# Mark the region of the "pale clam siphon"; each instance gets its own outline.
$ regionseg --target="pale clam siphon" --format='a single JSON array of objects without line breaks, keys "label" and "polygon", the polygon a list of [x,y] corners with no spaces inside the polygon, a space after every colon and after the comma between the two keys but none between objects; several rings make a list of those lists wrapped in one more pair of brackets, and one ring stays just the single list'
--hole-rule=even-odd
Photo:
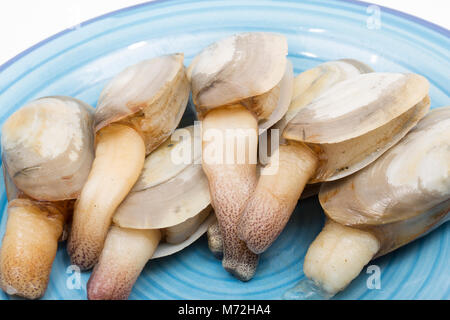
[{"label": "pale clam siphon", "polygon": [[239,222],[238,235],[254,253],[260,253],[266,250],[280,234],[287,222],[299,198],[306,183],[314,183],[335,180],[351,174],[370,164],[396,143],[423,117],[430,105],[428,94],[429,83],[424,77],[414,74],[386,73],[377,73],[373,72],[354,76],[349,79],[338,82],[298,111],[294,118],[289,122],[283,132],[283,138],[287,141],[287,145],[281,145],[275,155],[279,163],[277,173],[269,175],[262,174],[255,191],[247,204]]},{"label": "pale clam siphon", "polygon": [[0,285],[5,292],[35,300],[44,295],[49,280],[51,269],[57,250],[58,240],[62,237],[66,222],[71,214],[74,199],[80,194],[82,187],[88,176],[94,157],[94,136],[92,131],[94,108],[74,98],[59,96],[41,98],[28,103],[8,118],[2,129],[2,153],[4,174],[8,200],[8,220],[0,254]]},{"label": "pale clam siphon", "polygon": [[325,183],[320,191],[319,198],[328,219],[324,228],[308,249],[303,268],[306,276],[312,280],[301,283],[286,296],[292,298],[317,297],[313,292],[329,297],[344,289],[361,271],[370,260],[388,253],[422,236],[448,220],[450,207],[450,106],[431,110],[396,146],[389,150],[373,163],[355,174],[340,180]]},{"label": "pale clam siphon", "polygon": [[[248,32],[231,36],[212,44],[195,57],[188,70],[188,76],[191,80],[193,100],[202,123],[203,161],[203,168],[208,178],[212,205],[216,213],[223,238],[224,250],[223,267],[240,280],[247,281],[253,277],[258,263],[258,256],[248,250],[245,244],[237,236],[237,223],[242,209],[255,188],[257,180],[257,162],[258,125],[263,131],[281,119],[288,108],[292,96],[293,76],[292,65],[287,59],[287,39],[279,34],[259,32]],[[243,148],[236,147],[236,141],[244,141]],[[219,153],[220,157],[211,159],[210,155]],[[241,162],[236,158],[242,156]]]},{"label": "pale clam siphon", "polygon": [[[126,299],[130,293],[135,282],[148,260],[174,254],[191,244],[206,232],[209,225],[215,221],[215,216],[211,213],[210,198],[207,179],[203,172],[199,161],[201,149],[201,135],[195,135],[193,126],[176,130],[170,139],[165,142],[146,158],[144,169],[134,187],[118,208],[113,219],[114,223],[106,238],[105,245],[88,284],[88,299]],[[176,156],[183,152],[186,156],[179,159]]]},{"label": "pale clam siphon", "polygon": [[95,265],[100,254],[115,211],[137,180],[143,168],[145,156],[155,149],[170,136],[177,126],[187,105],[190,87],[183,64],[184,54],[173,54],[146,60],[131,66],[120,73],[108,83],[101,93],[95,115],[96,147],[96,155],[88,178],[75,207],[72,229],[69,237],[68,248],[72,263],[84,270],[89,269]]}]

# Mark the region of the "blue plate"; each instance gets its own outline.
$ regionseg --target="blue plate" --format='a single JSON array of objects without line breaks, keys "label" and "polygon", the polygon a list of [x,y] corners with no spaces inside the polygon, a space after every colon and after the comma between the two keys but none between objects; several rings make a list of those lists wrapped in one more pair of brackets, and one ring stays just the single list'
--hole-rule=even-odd
[{"label": "blue plate", "polygon": [[[433,108],[450,104],[449,94],[450,54],[449,31],[417,18],[385,8],[374,7],[362,2],[321,0],[309,1],[250,1],[246,0],[224,1],[158,1],[121,10],[92,20],[58,34],[31,48],[0,67],[0,124],[26,102],[39,97],[51,95],[70,95],[95,105],[101,89],[110,78],[127,66],[146,58],[174,52],[184,52],[187,65],[194,55],[211,42],[231,34],[244,31],[273,31],[286,35],[289,42],[289,53],[297,74],[327,60],[343,58],[355,58],[371,65],[377,71],[415,72],[424,75],[431,83],[430,93]],[[303,277],[302,266],[306,250],[323,225],[323,215],[316,197],[301,202],[285,230],[273,246],[262,256],[257,275],[249,283],[242,283],[230,276],[208,250],[205,237],[179,254],[149,262],[135,286],[130,299],[278,299]],[[344,292],[337,295],[335,299],[450,299],[450,276],[448,267],[450,262],[450,224],[445,224],[427,236],[371,263],[381,267],[381,289],[368,289],[367,281],[370,276],[366,269]],[[81,286],[77,287],[77,276],[73,274],[65,246],[61,245],[58,252],[45,299],[85,299],[89,273],[81,274]],[[6,223],[6,195],[2,184],[1,189],[1,236]],[[11,299],[5,294],[0,292],[0,299]]]}]

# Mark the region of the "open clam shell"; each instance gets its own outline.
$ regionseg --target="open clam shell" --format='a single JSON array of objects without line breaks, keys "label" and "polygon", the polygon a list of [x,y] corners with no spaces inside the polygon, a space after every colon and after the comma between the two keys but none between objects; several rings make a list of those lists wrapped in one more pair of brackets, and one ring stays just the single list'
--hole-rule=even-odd
[{"label": "open clam shell", "polygon": [[95,115],[95,130],[98,131],[109,124],[118,121],[130,123],[141,132],[145,142],[147,155],[170,136],[182,117],[188,102],[190,87],[183,64],[184,54],[174,54],[149,59],[128,67],[107,84],[100,96]]},{"label": "open clam shell", "polygon": [[276,86],[281,80],[286,70],[286,57],[288,52],[287,41],[285,37],[279,34],[260,32],[248,32],[234,35],[216,42],[205,49],[194,59],[188,71],[188,75],[191,79],[193,98],[201,117],[210,109],[235,103],[245,99],[265,94]]},{"label": "open clam shell", "polygon": [[357,173],[339,181],[325,183],[321,189],[319,199],[327,215],[336,222],[350,226],[370,226],[394,223],[407,220],[429,211],[450,198],[450,107],[432,109],[396,146],[389,150],[374,163]]},{"label": "open clam shell", "polygon": [[90,171],[94,155],[93,143],[94,139],[92,130],[94,108],[74,98],[59,96],[41,98],[29,103],[12,115],[5,123],[2,130],[2,144],[4,164],[16,187],[28,195],[38,200],[57,201],[77,198]]},{"label": "open clam shell", "polygon": [[334,180],[344,177],[368,165],[396,143],[421,119],[428,109],[430,104],[428,93],[429,83],[424,77],[414,74],[384,73],[370,73],[359,75],[347,80],[339,82],[299,111],[295,117],[290,121],[283,134],[284,139],[303,142],[318,154],[319,164],[315,177],[311,178],[311,183]]}]

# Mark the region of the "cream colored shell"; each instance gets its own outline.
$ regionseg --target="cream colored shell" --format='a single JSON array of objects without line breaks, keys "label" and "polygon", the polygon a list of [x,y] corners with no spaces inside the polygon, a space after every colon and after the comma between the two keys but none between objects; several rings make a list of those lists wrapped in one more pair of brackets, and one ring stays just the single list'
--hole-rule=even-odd
[{"label": "cream colored shell", "polygon": [[94,156],[93,118],[94,108],[76,99],[68,97],[56,96],[42,98],[29,103],[11,115],[5,123],[2,130],[2,148],[6,168],[16,187],[28,195],[38,200],[58,201],[77,198],[84,183],[89,173]]},{"label": "cream colored shell", "polygon": [[351,78],[360,74],[373,72],[372,68],[359,61],[351,59],[343,59],[341,60],[331,61],[323,63],[298,75],[294,80],[293,93],[292,100],[286,113],[282,119],[274,126],[282,132],[288,123],[295,117],[299,110],[306,106],[316,98],[337,83]]},{"label": "cream colored shell", "polygon": [[[178,129],[172,137],[183,131],[192,134],[192,139],[184,142],[171,140],[166,142],[146,158],[144,168],[134,188],[117,209],[113,220],[116,225],[126,228],[141,229],[162,229],[177,225],[195,216],[205,209],[210,205],[210,198],[208,181],[202,169],[199,159],[201,152],[201,146],[200,137],[194,137],[194,131],[192,127],[185,129]],[[176,163],[179,159],[174,156],[179,154],[182,149],[192,152],[186,163]]]},{"label": "cream colored shell", "polygon": [[[353,175],[341,180],[324,184],[320,193],[320,201],[325,211],[330,218],[342,224],[353,226],[367,226],[393,223],[407,220],[425,213],[447,201],[446,209],[448,213],[450,194],[450,107],[436,109],[428,113],[408,135],[371,165]],[[444,207],[437,211],[445,211]]]},{"label": "cream colored shell", "polygon": [[290,121],[283,133],[283,138],[306,143],[319,157],[319,167],[309,183],[337,180],[349,175],[363,168],[375,160],[396,143],[423,117],[430,105],[428,94],[429,83],[424,77],[414,74],[382,73],[370,73],[359,75],[337,83],[306,106],[300,109],[296,116]]},{"label": "cream colored shell", "polygon": [[95,130],[97,131],[111,123],[121,121],[133,125],[144,137],[147,155],[156,148],[170,136],[178,124],[186,108],[189,97],[190,85],[187,79],[183,62],[184,58],[183,54],[174,54],[149,59],[128,67],[111,80],[104,88],[99,99],[95,115]]},{"label": "cream colored shell", "polygon": [[[262,95],[275,88],[279,84],[285,73],[288,49],[286,37],[278,34],[261,32],[248,32],[234,35],[212,44],[195,57],[187,72],[191,80],[193,100],[201,117],[211,109],[222,106],[236,103],[246,99]],[[259,113],[264,113],[264,110],[251,110],[259,117]]]}]

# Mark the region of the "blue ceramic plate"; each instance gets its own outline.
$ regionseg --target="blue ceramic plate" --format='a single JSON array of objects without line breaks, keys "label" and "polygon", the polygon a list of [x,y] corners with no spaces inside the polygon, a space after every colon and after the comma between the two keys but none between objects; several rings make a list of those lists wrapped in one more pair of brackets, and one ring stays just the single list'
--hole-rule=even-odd
[{"label": "blue ceramic plate", "polygon": [[[244,31],[273,31],[286,35],[289,42],[289,52],[297,73],[328,60],[343,58],[355,58],[368,64],[378,71],[414,72],[424,75],[431,83],[430,93],[433,108],[449,104],[450,45],[449,31],[411,16],[385,8],[372,7],[368,4],[354,1],[317,0],[313,1],[250,1],[244,0],[216,1],[158,1],[129,8],[100,17],[58,34],[24,52],[0,68],[0,123],[26,102],[39,97],[51,95],[70,95],[95,105],[101,89],[110,78],[127,66],[146,58],[176,52],[185,52],[187,65],[194,55],[211,42],[231,34]],[[273,246],[262,256],[257,275],[249,283],[242,283],[230,276],[208,250],[205,237],[179,254],[149,262],[135,286],[130,299],[279,299],[286,290],[292,287],[303,277],[302,266],[306,250],[323,225],[323,215],[316,197],[301,202],[285,230]],[[448,267],[450,262],[450,224],[446,224],[425,237],[373,262],[381,268],[381,289],[368,289],[366,283],[369,276],[366,269],[344,292],[337,295],[335,299],[450,299],[450,275]],[[85,299],[89,273],[81,274],[81,288],[77,288],[64,245],[60,245],[45,299]],[[6,195],[2,184],[0,206],[1,231],[3,236],[6,221]],[[7,295],[0,291],[0,299],[10,299]]]}]

